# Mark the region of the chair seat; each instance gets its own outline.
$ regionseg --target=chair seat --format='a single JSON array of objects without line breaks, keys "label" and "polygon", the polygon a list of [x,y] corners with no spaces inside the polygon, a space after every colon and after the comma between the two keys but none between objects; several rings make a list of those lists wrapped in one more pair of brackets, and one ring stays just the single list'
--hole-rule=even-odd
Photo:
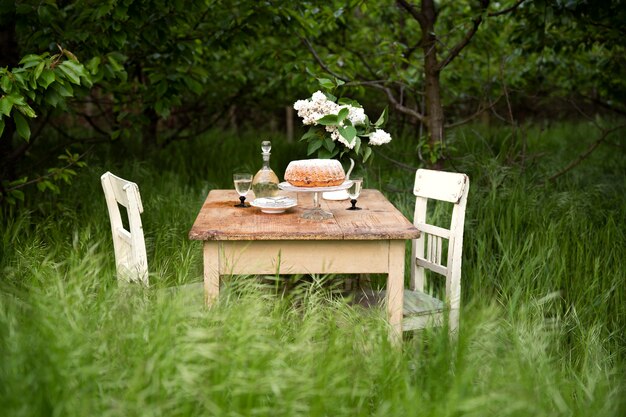
[{"label": "chair seat", "polygon": [[[441,325],[443,321],[443,312],[445,308],[444,302],[423,292],[404,289],[403,317],[403,322],[402,326],[404,331],[419,329],[431,325]],[[354,302],[364,307],[369,308],[375,306],[381,306],[385,299],[386,295],[386,290],[377,291],[369,289],[360,289],[353,292]]]}]

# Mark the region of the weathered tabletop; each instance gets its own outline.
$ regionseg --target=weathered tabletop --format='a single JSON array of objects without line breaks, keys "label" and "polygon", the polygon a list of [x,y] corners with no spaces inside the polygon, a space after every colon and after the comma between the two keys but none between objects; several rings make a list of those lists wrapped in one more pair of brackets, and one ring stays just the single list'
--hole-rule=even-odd
[{"label": "weathered tabletop", "polygon": [[[407,240],[419,237],[419,231],[379,191],[368,189],[362,191],[357,204],[362,210],[354,211],[346,209],[351,206],[349,201],[328,201],[320,199],[322,208],[333,213],[334,217],[326,220],[308,220],[300,217],[302,211],[313,206],[313,193],[280,193],[296,198],[299,205],[279,214],[268,214],[255,207],[237,208],[238,196],[234,190],[212,190],[203,205],[189,233],[189,239],[203,240],[204,282],[206,300],[210,305],[220,294],[220,275],[289,274],[353,274],[384,273],[388,275],[386,296],[387,312],[391,326],[389,335],[395,340],[401,340],[402,322],[405,245]],[[255,197],[249,193],[247,197],[251,200]]]},{"label": "weathered tabletop", "polygon": [[[212,190],[203,205],[189,233],[189,238],[193,240],[366,240],[393,239],[412,239],[419,236],[418,230],[385,197],[379,190],[364,189],[359,197],[357,205],[363,209],[358,211],[346,210],[350,205],[349,201],[330,201],[319,199],[322,208],[333,213],[334,218],[319,221],[300,218],[302,211],[313,206],[312,193],[281,193],[297,199],[298,205],[281,214],[272,214],[262,213],[260,209],[251,207],[245,209],[234,207],[238,200],[238,194],[233,190]],[[254,199],[253,193],[249,192],[247,202]]]}]

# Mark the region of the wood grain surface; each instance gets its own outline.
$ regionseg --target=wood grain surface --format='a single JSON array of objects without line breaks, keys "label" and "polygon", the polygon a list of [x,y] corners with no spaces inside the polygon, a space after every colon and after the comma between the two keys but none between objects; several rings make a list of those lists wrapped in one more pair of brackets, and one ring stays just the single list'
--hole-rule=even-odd
[{"label": "wood grain surface", "polygon": [[[304,210],[313,207],[313,193],[295,193],[282,191],[281,194],[297,199],[298,206],[288,209],[285,213],[275,214],[264,213],[258,208],[238,208],[233,206],[238,202],[238,194],[233,190],[212,190],[205,201],[189,233],[189,238],[194,240],[349,240],[406,239],[413,239],[419,237],[419,231],[378,190],[368,189],[362,191],[357,205],[363,209],[356,211],[346,210],[350,205],[349,200],[339,201],[331,201],[323,200],[320,194],[320,203],[322,208],[333,213],[333,218],[319,221],[300,218]],[[249,201],[254,200],[252,191],[248,196]]]}]

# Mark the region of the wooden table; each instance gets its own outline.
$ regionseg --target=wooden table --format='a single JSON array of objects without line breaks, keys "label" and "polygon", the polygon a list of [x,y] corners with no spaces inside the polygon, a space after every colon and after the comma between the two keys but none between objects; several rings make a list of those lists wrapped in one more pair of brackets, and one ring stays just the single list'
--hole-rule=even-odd
[{"label": "wooden table", "polygon": [[[206,301],[209,305],[219,294],[220,275],[271,274],[322,274],[343,273],[347,274],[388,273],[387,292],[387,310],[394,338],[401,336],[404,277],[405,245],[407,240],[419,237],[419,231],[377,190],[367,189],[362,191],[357,206],[364,208],[359,211],[346,210],[350,205],[349,201],[327,201],[320,198],[322,208],[333,213],[333,218],[319,221],[302,219],[300,213],[313,205],[311,193],[280,193],[297,199],[298,206],[279,214],[267,214],[254,207],[246,208],[233,207],[238,201],[238,196],[234,190],[211,190],[189,233],[190,240],[203,240],[204,282]],[[254,198],[252,192],[247,195],[250,201]]]}]

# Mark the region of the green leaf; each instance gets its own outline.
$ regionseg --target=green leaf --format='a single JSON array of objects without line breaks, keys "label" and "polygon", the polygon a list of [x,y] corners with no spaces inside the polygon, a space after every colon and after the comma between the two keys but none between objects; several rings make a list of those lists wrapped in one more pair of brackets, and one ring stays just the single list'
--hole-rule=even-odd
[{"label": "green leaf", "polygon": [[203,88],[201,83],[190,77],[184,77],[183,80],[187,86],[191,91],[197,95],[199,95],[203,92]]},{"label": "green leaf", "polygon": [[348,142],[348,143],[352,144],[353,141],[356,136],[356,129],[352,126],[347,126],[343,127],[339,127],[338,130],[341,136],[345,138]]},{"label": "green leaf", "polygon": [[67,78],[71,82],[75,84],[80,85],[80,78],[79,74],[77,74],[74,68],[73,68],[69,65],[70,61],[64,61],[62,64],[57,67]]},{"label": "green leaf", "polygon": [[55,76],[54,71],[53,71],[49,69],[44,69],[41,74],[41,80],[38,82],[45,88],[46,88],[52,83],[55,81]]},{"label": "green leaf", "polygon": [[335,86],[335,85],[332,80],[331,80],[327,78],[319,78],[317,79],[320,86],[325,89],[331,90],[336,87]]},{"label": "green leaf", "polygon": [[334,141],[329,137],[325,137],[323,142],[324,148],[328,150],[329,152],[333,152],[335,149],[336,145]]},{"label": "green leaf", "polygon": [[372,153],[372,149],[368,146],[367,145],[363,145],[363,162],[366,162],[370,157]]},{"label": "green leaf", "polygon": [[16,106],[19,111],[26,116],[30,118],[36,118],[37,116],[34,110],[27,104],[23,105]]},{"label": "green leaf", "polygon": [[72,97],[73,95],[73,89],[70,84],[65,84],[60,82],[52,84],[52,88],[58,92],[61,97]]},{"label": "green leaf", "polygon": [[317,141],[310,141],[307,150],[307,155],[310,155],[314,153],[323,145],[323,141],[319,140],[315,140]]},{"label": "green leaf", "polygon": [[339,98],[337,102],[340,105],[349,105],[355,107],[362,107],[359,102],[358,102],[355,100],[343,97],[341,98]]},{"label": "green leaf", "polygon": [[165,81],[160,82],[155,86],[155,90],[157,94],[157,97],[163,97],[166,93],[168,88],[168,84],[167,81],[163,80]]},{"label": "green leaf", "polygon": [[347,117],[349,113],[349,109],[345,108],[344,108],[340,110],[337,115],[337,122],[340,123]]},{"label": "green leaf", "polygon": [[4,130],[5,124],[5,122],[3,118],[0,118],[0,137],[1,137]]},{"label": "green leaf", "polygon": [[332,158],[338,154],[339,152],[338,148],[331,152],[324,148],[320,148],[320,150],[318,152],[318,158],[323,159],[328,159]]},{"label": "green leaf", "polygon": [[333,115],[332,114],[324,116],[316,121],[318,122],[316,123],[327,126],[328,125],[337,125],[338,123],[338,119],[337,115]]},{"label": "green leaf", "polygon": [[45,93],[44,99],[46,103],[55,108],[63,101],[63,99],[59,93],[53,89],[48,89]]},{"label": "green leaf", "polygon": [[0,86],[4,92],[9,93],[10,93],[12,85],[10,78],[7,76],[3,76],[0,82]]},{"label": "green leaf", "polygon": [[92,75],[96,75],[101,62],[100,56],[96,56],[87,62],[86,66]]},{"label": "green leaf", "polygon": [[379,118],[375,123],[374,125],[377,127],[381,127],[386,123],[388,115],[388,109],[386,106]]},{"label": "green leaf", "polygon": [[318,133],[319,129],[317,127],[313,126],[302,136],[301,140],[305,140],[314,139],[318,138]]},{"label": "green leaf", "polygon": [[11,110],[13,106],[14,102],[12,96],[4,96],[0,98],[0,114],[7,116],[10,116]]},{"label": "green leaf", "polygon": [[354,150],[357,155],[358,155],[360,150],[361,144],[362,143],[360,137],[357,136],[355,139],[355,143]]},{"label": "green leaf", "polygon": [[43,61],[39,63],[33,74],[34,80],[38,80],[39,76],[40,77],[45,66],[45,62]]},{"label": "green leaf", "polygon": [[29,68],[38,65],[38,63],[42,61],[42,57],[38,55],[34,54],[27,54],[29,55],[25,55],[20,61],[19,64],[21,65],[25,68]]},{"label": "green leaf", "polygon": [[13,198],[22,201],[24,201],[24,193],[20,190],[11,190],[11,192],[10,193]]},{"label": "green leaf", "polygon": [[168,118],[170,114],[171,110],[170,103],[165,100],[157,100],[154,108],[157,114],[164,119]]},{"label": "green leaf", "polygon": [[27,121],[22,114],[18,112],[14,112],[13,118],[15,122],[17,132],[22,138],[28,142],[30,138],[30,128]]}]

